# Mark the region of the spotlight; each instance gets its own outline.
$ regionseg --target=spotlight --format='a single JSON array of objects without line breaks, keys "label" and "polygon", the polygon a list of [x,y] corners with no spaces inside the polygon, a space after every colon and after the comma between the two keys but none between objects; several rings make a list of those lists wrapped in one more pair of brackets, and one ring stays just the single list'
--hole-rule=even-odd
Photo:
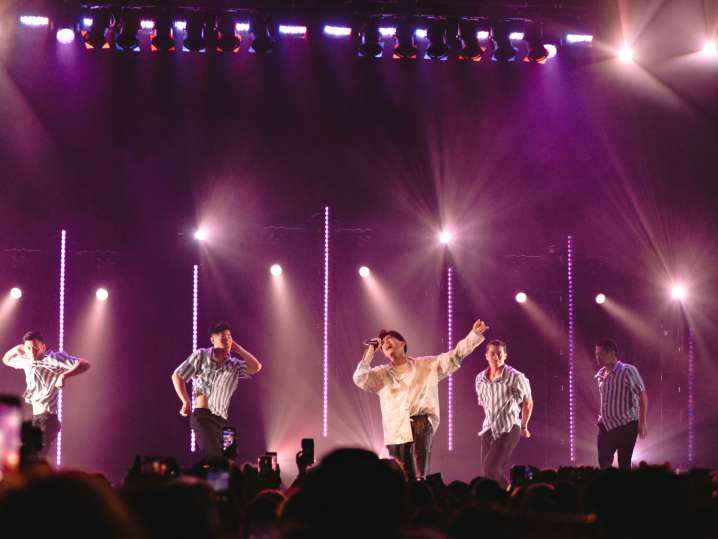
[{"label": "spotlight", "polygon": [[448,57],[448,49],[446,41],[446,25],[443,21],[433,20],[429,22],[427,33],[429,44],[425,52],[425,59],[442,60],[446,60]]},{"label": "spotlight", "polygon": [[383,50],[383,44],[381,41],[381,33],[375,22],[366,22],[360,31],[360,42],[358,50],[358,55],[361,57],[377,58],[382,56]]},{"label": "spotlight", "polygon": [[512,62],[516,59],[517,50],[513,47],[509,33],[509,29],[508,22],[503,20],[495,22],[492,28],[492,37],[494,48],[492,60],[502,62]]},{"label": "spotlight", "polygon": [[627,63],[633,61],[634,57],[634,52],[629,46],[625,45],[618,53],[618,58],[622,61]]},{"label": "spotlight", "polygon": [[518,303],[525,303],[527,300],[527,294],[523,292],[520,292],[516,294],[515,299]]},{"label": "spotlight", "polygon": [[10,297],[16,300],[21,298],[22,296],[22,291],[21,289],[17,287],[13,287],[10,291]]},{"label": "spotlight", "polygon": [[281,275],[283,271],[282,267],[278,264],[274,264],[270,267],[270,271],[272,275],[277,276]]},{"label": "spotlight", "polygon": [[239,36],[237,35],[236,24],[232,17],[228,14],[224,14],[219,17],[217,25],[217,52],[231,52],[235,53],[239,51],[241,41]]},{"label": "spotlight", "polygon": [[703,52],[710,54],[714,54],[718,52],[718,43],[715,41],[708,41],[704,44],[703,48]]},{"label": "spotlight", "polygon": [[391,38],[395,37],[397,31],[396,27],[380,27],[378,28],[380,35],[384,38]]},{"label": "spotlight", "polygon": [[280,34],[298,36],[304,37],[307,32],[307,27],[302,25],[279,25],[279,30],[278,28]]},{"label": "spotlight", "polygon": [[184,20],[175,20],[173,24],[174,29],[178,31],[182,32],[186,31],[187,26],[187,22]]},{"label": "spotlight", "polygon": [[477,31],[477,25],[475,22],[468,20],[462,20],[459,24],[459,39],[461,44],[461,48],[459,54],[459,58],[463,60],[471,60],[477,62],[482,59],[484,50],[479,43],[479,34],[482,33]]},{"label": "spotlight", "polygon": [[245,21],[246,22],[240,22],[236,23],[235,27],[235,31],[238,33],[242,32],[247,33],[250,31],[250,23]]},{"label": "spotlight", "polygon": [[83,29],[84,28],[89,28],[93,26],[93,19],[90,17],[83,17],[82,22]]},{"label": "spotlight", "polygon": [[440,243],[444,245],[447,245],[451,243],[453,239],[453,234],[449,231],[443,230],[445,231],[441,231],[438,237]]},{"label": "spotlight", "polygon": [[70,44],[74,41],[75,37],[75,29],[68,27],[62,27],[57,30],[56,34],[56,38],[59,43],[64,44]]},{"label": "spotlight", "polygon": [[107,29],[113,21],[109,13],[104,10],[92,10],[92,23],[89,28],[81,32],[85,45],[86,49],[109,49],[110,46],[106,38]]},{"label": "spotlight", "polygon": [[587,34],[572,34],[570,33],[565,35],[565,41],[567,45],[584,44],[591,44],[593,40],[593,35]]},{"label": "spotlight", "polygon": [[595,300],[597,304],[601,304],[605,303],[606,299],[607,299],[605,294],[601,293],[600,293],[595,296]]},{"label": "spotlight", "polygon": [[204,17],[201,13],[190,13],[187,19],[186,36],[183,42],[183,50],[189,52],[205,52],[206,48],[205,22]]},{"label": "spotlight", "polygon": [[120,51],[129,51],[136,52],[140,50],[139,40],[137,36],[140,28],[140,17],[137,10],[129,9],[124,9],[120,21],[120,32],[116,39],[114,44],[116,49]]},{"label": "spotlight", "polygon": [[19,18],[21,24],[34,27],[47,26],[49,25],[50,21],[48,17],[33,15],[24,15]]},{"label": "spotlight", "polygon": [[428,30],[421,28],[417,28],[414,32],[415,37],[418,39],[426,39],[428,34]]},{"label": "spotlight", "polygon": [[163,13],[158,17],[151,36],[151,51],[155,52],[159,51],[170,52],[175,51],[174,37],[171,19],[168,14]]},{"label": "spotlight", "polygon": [[142,30],[151,31],[155,28],[155,21],[151,19],[142,19],[140,22],[140,27]]},{"label": "spotlight", "polygon": [[250,22],[251,32],[254,36],[254,39],[250,47],[250,52],[261,54],[267,54],[272,53],[275,47],[275,42],[267,23],[262,17],[256,17]]},{"label": "spotlight", "polygon": [[108,300],[109,294],[109,293],[107,289],[103,288],[98,288],[96,292],[96,296],[97,300],[104,301]]},{"label": "spotlight", "polygon": [[414,39],[414,33],[410,24],[408,21],[405,20],[400,22],[396,30],[396,34],[395,38],[397,43],[394,50],[393,57],[395,59],[416,59],[417,50]]},{"label": "spotlight", "polygon": [[543,43],[543,34],[541,26],[537,23],[533,23],[528,26],[526,33],[526,40],[528,48],[527,56],[524,58],[524,62],[545,64],[549,57],[549,52]]},{"label": "spotlight", "polygon": [[486,30],[480,30],[477,32],[477,36],[476,36],[478,40],[488,40],[490,37],[490,31]]},{"label": "spotlight", "polygon": [[204,241],[209,238],[208,237],[209,235],[207,230],[203,228],[200,228],[195,231],[194,235],[193,235],[196,240],[200,241]]},{"label": "spotlight", "polygon": [[671,289],[671,294],[672,298],[679,301],[683,301],[686,297],[686,289],[684,285],[680,284],[674,284]]},{"label": "spotlight", "polygon": [[361,266],[358,271],[359,275],[363,278],[367,278],[369,277],[371,273],[369,268],[365,266]]}]

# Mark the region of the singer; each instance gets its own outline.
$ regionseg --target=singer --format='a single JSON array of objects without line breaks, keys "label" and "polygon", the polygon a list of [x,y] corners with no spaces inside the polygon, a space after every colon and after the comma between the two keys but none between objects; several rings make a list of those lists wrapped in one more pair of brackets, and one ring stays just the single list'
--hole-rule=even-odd
[{"label": "singer", "polygon": [[[423,480],[428,474],[432,439],[440,420],[438,389],[438,382],[459,369],[465,357],[484,341],[483,333],[489,328],[483,321],[477,320],[469,334],[457,344],[453,350],[438,355],[414,358],[407,356],[407,341],[399,332],[382,330],[377,338],[366,341],[367,348],[353,375],[354,382],[359,388],[378,394],[382,416],[384,443],[392,456],[402,463],[409,478]],[[371,368],[371,362],[379,347],[389,363]]]}]

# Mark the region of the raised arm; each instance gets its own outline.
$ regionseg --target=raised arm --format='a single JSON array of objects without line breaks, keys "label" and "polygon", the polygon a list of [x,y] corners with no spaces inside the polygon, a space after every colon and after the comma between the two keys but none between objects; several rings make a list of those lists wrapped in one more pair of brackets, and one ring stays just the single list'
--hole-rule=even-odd
[{"label": "raised arm", "polygon": [[22,361],[25,357],[24,352],[24,348],[22,344],[15,346],[9,350],[3,355],[2,362],[3,364],[12,368],[18,369],[22,369]]},{"label": "raised arm", "polygon": [[378,369],[371,369],[371,363],[377,348],[373,343],[366,350],[353,375],[353,380],[356,385],[363,390],[376,393],[381,390],[385,382],[385,378],[382,372]]},{"label": "raised arm", "polygon": [[488,326],[481,320],[477,320],[472,329],[466,337],[457,343],[454,349],[443,353],[437,356],[438,366],[437,365],[439,381],[459,369],[464,358],[468,355],[485,340],[483,334],[488,330]]},{"label": "raised arm", "polygon": [[247,374],[253,375],[257,373],[262,369],[262,365],[254,355],[253,355],[237,343],[233,341],[232,346],[232,350],[236,352],[247,364]]}]

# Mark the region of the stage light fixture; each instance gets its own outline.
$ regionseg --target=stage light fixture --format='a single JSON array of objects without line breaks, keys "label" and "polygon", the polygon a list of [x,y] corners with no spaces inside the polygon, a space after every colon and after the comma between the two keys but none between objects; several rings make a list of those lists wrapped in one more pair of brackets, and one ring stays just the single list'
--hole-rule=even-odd
[{"label": "stage light fixture", "polygon": [[682,301],[686,298],[687,294],[685,286],[682,284],[674,284],[671,288],[671,297],[675,300]]},{"label": "stage light fixture", "polygon": [[235,26],[235,31],[238,33],[246,33],[250,32],[250,23],[247,21],[243,21],[241,22],[237,22]]},{"label": "stage light fixture", "polygon": [[120,19],[120,31],[114,43],[116,50],[127,52],[138,52],[140,48],[138,33],[140,29],[140,15],[138,10],[125,8],[122,12]]},{"label": "stage light fixture", "polygon": [[522,292],[520,292],[516,294],[515,299],[517,302],[522,304],[526,302],[528,298],[526,293]]},{"label": "stage light fixture", "polygon": [[175,51],[175,46],[173,28],[171,19],[167,13],[163,13],[158,16],[157,21],[151,35],[151,50],[154,52],[160,51],[169,52]]},{"label": "stage light fixture", "polygon": [[382,56],[383,52],[383,43],[381,40],[381,33],[377,26],[376,22],[369,21],[363,25],[360,31],[360,41],[358,51],[359,57],[377,58]]},{"label": "stage light fixture", "polygon": [[26,26],[37,27],[47,26],[50,24],[50,20],[48,17],[36,15],[23,15],[19,17],[19,19],[21,24]]},{"label": "stage light fixture", "polygon": [[207,44],[206,35],[206,22],[203,13],[193,12],[187,15],[186,37],[183,41],[183,50],[187,52],[198,52],[205,53]]},{"label": "stage light fixture", "polygon": [[380,35],[384,38],[392,38],[396,36],[397,29],[394,27],[383,26],[378,28]]},{"label": "stage light fixture", "polygon": [[453,239],[453,234],[449,231],[445,230],[440,232],[438,238],[440,243],[444,245],[447,245],[451,243]]},{"label": "stage light fixture", "polygon": [[509,34],[509,25],[507,21],[503,20],[499,20],[494,23],[492,27],[492,39],[494,48],[493,51],[492,60],[500,62],[512,62],[515,60],[517,52],[512,43]]},{"label": "stage light fixture", "polygon": [[394,49],[393,58],[396,59],[416,59],[417,47],[415,46],[414,33],[410,21],[404,20],[398,24],[395,37],[396,41],[396,45]]},{"label": "stage light fixture", "polygon": [[240,50],[241,40],[237,33],[236,24],[233,18],[230,14],[222,14],[217,21],[217,52],[229,52],[236,53]]},{"label": "stage light fixture", "polygon": [[429,43],[425,52],[425,59],[440,60],[447,60],[449,51],[446,40],[446,25],[444,21],[436,20],[431,20],[428,25],[427,32],[427,36]]},{"label": "stage light fixture", "polygon": [[525,39],[527,44],[528,50],[527,56],[524,59],[525,62],[542,64],[546,63],[550,55],[549,51],[543,43],[543,30],[539,23],[534,22],[528,25],[525,34]]},{"label": "stage light fixture", "polygon": [[207,230],[203,228],[198,228],[193,235],[196,240],[199,241],[204,241],[208,239],[209,235]]},{"label": "stage light fixture", "polygon": [[106,38],[107,31],[113,20],[109,12],[101,9],[92,10],[92,24],[86,29],[81,32],[86,49],[109,49],[110,46]]},{"label": "stage light fixture", "polygon": [[709,54],[714,54],[718,53],[718,42],[714,41],[706,41],[703,47],[703,52]]},{"label": "stage light fixture", "polygon": [[607,299],[605,294],[601,293],[600,293],[595,296],[595,300],[597,304],[604,304],[606,300]]},{"label": "stage light fixture", "polygon": [[64,45],[71,44],[75,39],[75,29],[68,27],[62,27],[57,30],[56,34],[56,38],[59,43]]},{"label": "stage light fixture", "polygon": [[349,27],[334,25],[325,25],[323,30],[325,34],[334,37],[347,37],[351,35],[352,29]]},{"label": "stage light fixture", "polygon": [[255,36],[250,47],[250,52],[261,54],[268,54],[273,52],[275,48],[275,41],[270,30],[268,23],[261,17],[257,16],[250,21],[251,33]]},{"label": "stage light fixture", "polygon": [[274,276],[280,276],[283,272],[281,265],[277,264],[273,264],[270,268],[270,273]]},{"label": "stage light fixture", "polygon": [[98,288],[96,292],[96,296],[97,300],[101,301],[105,301],[109,298],[109,293],[107,289],[105,288]]},{"label": "stage light fixture", "polygon": [[370,269],[366,266],[361,266],[358,271],[359,275],[363,278],[367,278],[369,277],[371,273]]},{"label": "stage light fixture", "polygon": [[628,63],[634,61],[634,52],[632,48],[625,44],[618,52],[618,58],[623,62]]},{"label": "stage light fixture", "polygon": [[586,44],[591,44],[594,38],[593,35],[587,34],[578,34],[568,33],[565,37],[565,42],[567,45]]},{"label": "stage light fixture", "polygon": [[463,60],[471,60],[477,62],[482,59],[484,50],[479,43],[479,35],[481,32],[477,31],[477,23],[470,20],[461,20],[458,28],[459,34],[460,47],[459,58]]},{"label": "stage light fixture", "polygon": [[14,287],[10,290],[10,294],[11,298],[16,300],[21,298],[22,296],[22,290],[18,287]]}]

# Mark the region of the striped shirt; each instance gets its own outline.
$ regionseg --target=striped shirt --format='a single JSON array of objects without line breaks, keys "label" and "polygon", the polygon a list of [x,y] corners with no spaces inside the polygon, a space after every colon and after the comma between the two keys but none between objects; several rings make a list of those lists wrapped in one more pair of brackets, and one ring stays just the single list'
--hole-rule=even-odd
[{"label": "striped shirt", "polygon": [[521,406],[525,401],[532,400],[530,384],[528,379],[524,374],[508,365],[504,365],[500,374],[491,381],[488,377],[489,368],[476,375],[475,386],[479,405],[483,407],[485,412],[485,417],[479,436],[491,431],[493,437],[497,438],[502,434],[510,432],[514,426],[521,426]]},{"label": "striped shirt", "polygon": [[54,387],[59,377],[77,364],[78,359],[64,352],[47,351],[36,360],[17,354],[9,360],[8,366],[24,370],[26,381],[26,390],[23,395],[26,402],[32,404],[34,410],[44,407],[45,411],[56,415],[58,410],[59,389]]},{"label": "striped shirt", "polygon": [[645,385],[638,371],[635,366],[618,361],[611,370],[603,366],[595,375],[598,385],[600,396],[600,413],[598,420],[607,430],[611,430],[639,419],[640,403],[640,394],[645,392]]},{"label": "striped shirt", "polygon": [[230,357],[223,362],[217,362],[213,357],[213,348],[206,348],[197,350],[175,369],[175,373],[186,382],[191,379],[193,383],[193,398],[201,395],[207,398],[209,410],[214,414],[227,419],[228,415],[229,402],[237,387],[239,379],[251,379],[246,362],[234,357]]},{"label": "striped shirt", "polygon": [[435,433],[440,421],[438,382],[459,369],[464,358],[483,342],[484,337],[472,331],[452,350],[435,356],[428,356],[417,358],[407,358],[407,362],[396,367],[390,363],[371,368],[369,359],[360,361],[353,375],[353,382],[362,389],[379,394],[384,440],[385,445],[401,444],[413,441],[410,418],[415,415],[426,414]]}]

